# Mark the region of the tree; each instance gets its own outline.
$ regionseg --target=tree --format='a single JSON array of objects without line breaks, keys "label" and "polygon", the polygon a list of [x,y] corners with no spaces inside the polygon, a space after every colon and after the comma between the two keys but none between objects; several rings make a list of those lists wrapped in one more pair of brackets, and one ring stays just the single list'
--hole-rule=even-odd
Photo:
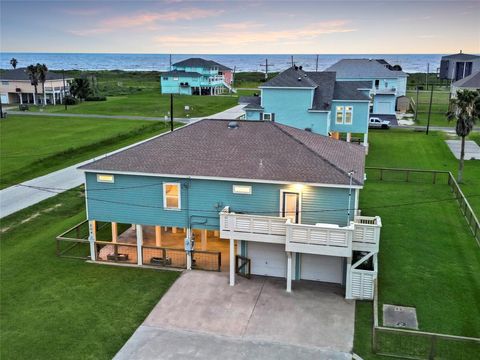
[{"label": "tree", "polygon": [[37,66],[32,64],[27,67],[26,72],[29,77],[32,86],[34,86],[35,98],[34,102],[36,105],[38,94],[38,80],[39,82],[38,75]]},{"label": "tree", "polygon": [[457,92],[456,99],[452,99],[450,109],[447,114],[447,119],[450,121],[456,121],[456,134],[461,137],[461,149],[457,179],[459,183],[463,181],[464,158],[465,154],[465,139],[471,132],[476,122],[480,117],[480,92],[466,89]]},{"label": "tree", "polygon": [[16,67],[18,63],[17,59],[16,58],[12,58],[10,61],[10,63],[14,70],[15,68],[16,70]]},{"label": "tree", "polygon": [[71,82],[70,87],[70,93],[75,97],[83,100],[92,94],[92,92],[91,85],[89,80],[84,78],[76,78]]},{"label": "tree", "polygon": [[37,63],[36,67],[38,76],[38,80],[40,81],[42,85],[43,97],[44,98],[43,105],[46,105],[46,99],[45,86],[46,78],[48,71],[48,69],[46,65]]}]

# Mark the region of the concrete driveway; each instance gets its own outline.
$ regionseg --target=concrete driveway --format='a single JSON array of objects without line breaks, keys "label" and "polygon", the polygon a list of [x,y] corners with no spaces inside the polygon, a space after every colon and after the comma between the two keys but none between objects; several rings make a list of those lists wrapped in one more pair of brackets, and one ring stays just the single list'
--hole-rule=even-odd
[{"label": "concrete driveway", "polygon": [[353,343],[354,321],[354,303],[344,300],[341,287],[312,282],[294,282],[293,293],[285,293],[285,280],[262,277],[257,277],[250,280],[237,277],[237,286],[229,287],[227,274],[190,271],[181,276],[156,306],[146,319],[115,357],[116,360],[131,359],[181,359],[185,358],[204,359],[332,359],[349,359]]}]

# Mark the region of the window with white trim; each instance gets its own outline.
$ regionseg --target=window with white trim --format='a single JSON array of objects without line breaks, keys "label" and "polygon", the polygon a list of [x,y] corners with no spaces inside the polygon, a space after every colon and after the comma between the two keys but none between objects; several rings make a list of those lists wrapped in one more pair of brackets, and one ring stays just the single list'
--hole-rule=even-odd
[{"label": "window with white trim", "polygon": [[345,124],[352,124],[353,114],[353,107],[351,106],[346,106],[345,109],[345,116],[344,120]]},{"label": "window with white trim", "polygon": [[337,106],[336,109],[336,115],[335,120],[336,124],[344,124],[351,125],[353,120],[353,106]]},{"label": "window with white trim", "polygon": [[173,77],[174,82],[175,81],[178,81],[180,79],[177,77]]},{"label": "window with white trim", "polygon": [[272,114],[270,113],[263,113],[262,118],[265,121],[271,121],[272,119]]},{"label": "window with white trim", "polygon": [[114,175],[108,174],[97,174],[97,182],[108,183],[114,183]]},{"label": "window with white trim", "polygon": [[163,183],[163,203],[164,209],[169,210],[181,210],[181,183]]},{"label": "window with white trim", "polygon": [[252,194],[252,186],[244,185],[233,185],[233,193],[238,194],[248,195]]},{"label": "window with white trim", "polygon": [[343,106],[337,106],[336,109],[336,123],[338,124],[342,124],[343,122]]}]

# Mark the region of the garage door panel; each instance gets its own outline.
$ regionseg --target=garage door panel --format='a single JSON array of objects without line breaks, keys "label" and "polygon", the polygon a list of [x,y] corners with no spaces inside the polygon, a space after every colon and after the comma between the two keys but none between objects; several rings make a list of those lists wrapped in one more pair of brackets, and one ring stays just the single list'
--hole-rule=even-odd
[{"label": "garage door panel", "polygon": [[339,257],[305,254],[301,254],[301,279],[319,281],[334,283],[343,283],[343,258]]},{"label": "garage door panel", "polygon": [[248,245],[248,257],[251,261],[251,273],[257,275],[261,275],[281,277],[286,277],[286,260],[285,245],[281,244],[275,244],[251,242]]}]

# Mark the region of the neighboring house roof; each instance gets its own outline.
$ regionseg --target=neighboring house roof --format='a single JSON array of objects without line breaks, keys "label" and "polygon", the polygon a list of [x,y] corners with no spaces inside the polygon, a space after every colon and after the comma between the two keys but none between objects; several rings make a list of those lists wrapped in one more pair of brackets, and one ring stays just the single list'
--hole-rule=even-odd
[{"label": "neighboring house roof", "polygon": [[244,179],[250,181],[294,182],[339,185],[348,185],[350,181],[349,171],[354,170],[353,185],[363,185],[364,175],[365,150],[363,146],[340,141],[324,136],[272,122],[256,121],[237,121],[239,127],[233,129],[228,127],[230,120],[218,120],[206,119],[191,124],[133,147],[80,167],[80,169],[98,172],[140,173],[161,175]]},{"label": "neighboring house roof", "polygon": [[335,85],[333,97],[334,100],[366,100],[367,102],[371,98],[366,94],[358,90],[361,89],[370,89],[372,85],[372,81],[336,81]]},{"label": "neighboring house roof", "polygon": [[318,84],[312,79],[308,75],[308,74],[298,67],[291,67],[264,83],[260,88],[265,87],[283,87],[306,88],[315,88]]},{"label": "neighboring house roof", "polygon": [[240,97],[239,102],[241,104],[246,104],[246,106],[242,109],[247,110],[263,110],[263,108],[261,105],[261,97],[259,96],[244,96]]},{"label": "neighboring house roof", "polygon": [[[28,75],[26,72],[26,68],[19,68],[15,69],[2,70],[0,73],[0,80],[23,81],[31,81]],[[46,80],[59,80],[63,79],[63,74],[59,73],[48,71],[46,75]],[[67,77],[64,79],[72,79],[72,77]]]},{"label": "neighboring house roof", "polygon": [[480,88],[480,71],[473,73],[470,75],[453,83],[452,86],[460,88]]},{"label": "neighboring house roof", "polygon": [[401,76],[408,76],[405,72],[401,71],[390,70],[383,64],[378,61],[370,59],[343,59],[326,69],[326,71],[335,71],[337,74],[337,78],[355,79],[356,78],[391,78]]},{"label": "neighboring house roof", "polygon": [[221,70],[232,70],[232,69],[212,60],[208,60],[201,58],[189,58],[184,60],[183,60],[176,63],[172,64],[173,66],[186,67],[197,67],[208,68],[217,67]]},{"label": "neighboring house roof", "polygon": [[450,55],[443,56],[441,59],[444,60],[469,60],[480,59],[480,56],[471,54],[466,54],[462,52],[459,53]]},{"label": "neighboring house roof", "polygon": [[314,81],[317,86],[315,90],[312,105],[312,110],[330,110],[332,101],[334,97],[335,79],[335,72],[308,72],[307,76]]},{"label": "neighboring house roof", "polygon": [[171,70],[173,71],[164,72],[163,71],[162,76],[169,76],[188,77],[202,77],[203,75],[197,72],[190,72],[175,70]]}]

